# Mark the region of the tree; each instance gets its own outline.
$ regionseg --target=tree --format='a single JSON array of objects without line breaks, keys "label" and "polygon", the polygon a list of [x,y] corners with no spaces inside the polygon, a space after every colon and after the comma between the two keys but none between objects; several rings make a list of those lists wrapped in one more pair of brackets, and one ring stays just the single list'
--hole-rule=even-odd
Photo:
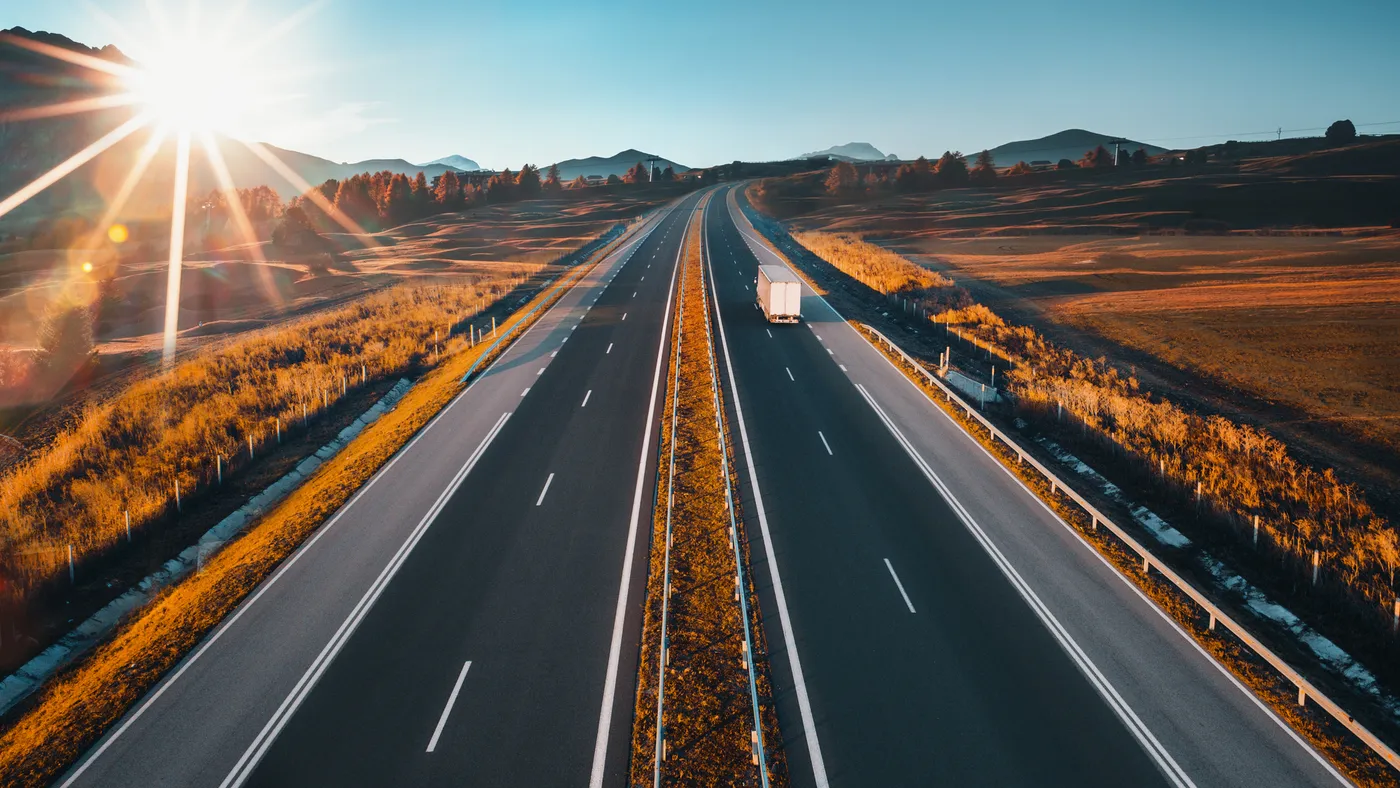
[{"label": "tree", "polygon": [[997,174],[993,157],[988,150],[983,150],[977,157],[974,165],[969,174],[971,182],[981,185],[989,185],[995,182]]},{"label": "tree", "polygon": [[462,204],[462,191],[460,181],[455,171],[448,170],[438,177],[434,193],[435,202],[445,211],[455,211],[460,209]]},{"label": "tree", "polygon": [[676,180],[676,175],[673,166],[669,165],[662,171],[660,179],[665,182],[672,182]]},{"label": "tree", "polygon": [[642,184],[648,182],[649,178],[648,172],[645,166],[642,162],[638,162],[634,167],[628,170],[624,177],[624,181],[630,184]]},{"label": "tree", "polygon": [[969,173],[965,157],[958,151],[945,151],[935,166],[935,173],[939,182],[945,186],[959,186],[966,185],[969,179]]},{"label": "tree", "polygon": [[370,192],[370,178],[362,174],[353,176],[340,182],[334,201],[334,208],[351,220],[362,225],[378,223],[378,208]]},{"label": "tree", "polygon": [[92,358],[95,348],[91,312],[87,307],[61,300],[50,304],[46,311],[41,325],[36,363],[41,371],[52,372],[66,377],[82,367]]},{"label": "tree", "polygon": [[1346,144],[1352,142],[1356,139],[1357,135],[1355,126],[1352,121],[1348,119],[1336,121],[1329,125],[1325,133],[1325,138],[1330,144],[1337,145]]},{"label": "tree", "polygon": [[851,162],[842,161],[832,168],[825,181],[825,186],[828,193],[839,196],[848,196],[859,188],[860,182],[858,174]]},{"label": "tree", "polygon": [[1149,160],[1146,152],[1143,148],[1139,148],[1131,155],[1131,162],[1134,167],[1143,167],[1147,166]]},{"label": "tree", "polygon": [[1075,162],[1067,158],[1061,158],[1057,164],[1057,169],[1062,170],[1075,169]]},{"label": "tree", "polygon": [[1029,173],[1033,171],[1033,168],[1023,160],[1019,161],[1008,170],[1008,175],[1021,175]]},{"label": "tree", "polygon": [[552,164],[548,169],[546,177],[542,187],[545,192],[552,193],[556,193],[560,191],[562,187],[558,165]]},{"label": "tree", "polygon": [[1085,156],[1080,162],[1080,166],[1084,168],[1105,168],[1114,166],[1114,159],[1111,153],[1103,146],[1099,145],[1095,149],[1086,152]]},{"label": "tree", "polygon": [[620,185],[623,181],[614,173],[610,173],[607,177],[605,183],[608,185]]},{"label": "tree", "polygon": [[894,178],[896,188],[902,192],[916,192],[928,190],[934,187],[935,180],[932,166],[925,157],[920,156],[914,162],[901,164],[896,170]]},{"label": "tree", "polygon": [[516,199],[528,199],[536,196],[542,191],[542,185],[538,169],[532,165],[525,163],[516,178]]},{"label": "tree", "polygon": [[583,175],[579,175],[569,183],[568,189],[578,189],[585,188],[588,184],[586,179]]},{"label": "tree", "polygon": [[305,210],[299,205],[292,205],[283,214],[280,221],[273,231],[271,237],[274,245],[292,250],[305,251],[319,250],[324,247],[324,240],[317,232]]},{"label": "tree", "polygon": [[487,200],[492,203],[500,203],[512,201],[515,197],[516,190],[515,175],[508,167],[490,177],[486,183],[485,192]]},{"label": "tree", "polygon": [[1119,148],[1116,155],[1116,166],[1125,167],[1131,165],[1131,155],[1126,148]]}]

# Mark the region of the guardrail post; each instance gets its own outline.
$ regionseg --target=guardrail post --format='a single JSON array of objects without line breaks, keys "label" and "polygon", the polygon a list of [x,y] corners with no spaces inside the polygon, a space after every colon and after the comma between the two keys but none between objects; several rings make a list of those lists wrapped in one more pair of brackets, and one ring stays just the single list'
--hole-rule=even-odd
[{"label": "guardrail post", "polygon": [[496,317],[494,315],[492,318],[492,335],[494,339],[497,335]]},{"label": "guardrail post", "polygon": [[1150,562],[1150,557],[1144,556],[1143,568],[1144,574],[1150,574],[1151,565]]},{"label": "guardrail post", "polygon": [[[124,511],[126,536],[129,544],[131,543],[131,535],[129,509]],[[1400,612],[1400,604],[1397,604],[1397,611]],[[1400,603],[1400,600],[1396,601]]]},{"label": "guardrail post", "polygon": [[181,504],[179,483],[177,478],[174,483],[175,500],[177,507],[177,513],[182,511]]},{"label": "guardrail post", "polygon": [[222,461],[221,454],[216,454],[216,481],[218,485],[222,485]]},{"label": "guardrail post", "polygon": [[1306,702],[1306,691],[1304,687],[1300,685],[1298,688],[1298,705],[1301,707],[1305,706]]},{"label": "guardrail post", "polygon": [[70,578],[70,584],[75,584],[75,580],[74,561],[72,545],[67,544],[68,566]]},{"label": "guardrail post", "polygon": [[1256,513],[1253,518],[1253,546],[1257,548],[1259,529],[1259,517]]},{"label": "guardrail post", "polygon": [[1400,630],[1400,598],[1396,598],[1394,602],[1393,625],[1392,624],[1393,633]]},{"label": "guardrail post", "polygon": [[1318,580],[1320,563],[1320,558],[1319,551],[1315,550],[1313,556],[1312,585],[1316,585]]},{"label": "guardrail post", "polygon": [[1210,631],[1214,631],[1216,624],[1216,617],[1215,613],[1211,610],[1209,617],[1209,621],[1208,628]]}]

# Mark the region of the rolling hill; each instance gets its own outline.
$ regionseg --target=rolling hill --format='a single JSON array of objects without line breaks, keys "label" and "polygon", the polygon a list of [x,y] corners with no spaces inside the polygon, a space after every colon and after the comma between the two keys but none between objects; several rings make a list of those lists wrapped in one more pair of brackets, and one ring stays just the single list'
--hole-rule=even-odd
[{"label": "rolling hill", "polygon": [[[580,176],[598,175],[605,178],[609,175],[616,175],[620,177],[639,162],[644,163],[654,155],[629,148],[611,157],[591,157],[580,159],[571,159],[557,162],[562,180],[568,181]],[[677,174],[690,168],[657,156],[656,166],[664,169],[670,165]],[[541,170],[548,170],[546,165]]]},{"label": "rolling hill", "polygon": [[893,154],[885,154],[869,143],[863,142],[852,142],[842,145],[835,146],[819,151],[806,153],[794,158],[803,159],[827,157],[847,161],[864,161],[897,160],[898,157]]},{"label": "rolling hill", "polygon": [[[1002,167],[1014,165],[1019,161],[1045,161],[1056,162],[1061,159],[1079,160],[1088,151],[1101,144],[1112,150],[1111,141],[1120,138],[1079,129],[1068,129],[1042,138],[1005,143],[990,150],[996,165]],[[1130,152],[1142,148],[1150,155],[1156,155],[1167,151],[1163,148],[1130,140],[1124,145]]]}]

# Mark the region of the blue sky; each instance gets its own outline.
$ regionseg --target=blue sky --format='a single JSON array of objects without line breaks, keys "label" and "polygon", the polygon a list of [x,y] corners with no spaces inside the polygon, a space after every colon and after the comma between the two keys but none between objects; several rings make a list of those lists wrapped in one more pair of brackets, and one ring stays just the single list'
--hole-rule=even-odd
[{"label": "blue sky", "polygon": [[[258,59],[283,100],[240,123],[236,133],[337,160],[394,157],[422,161],[458,152],[493,168],[640,148],[691,165],[782,158],[840,143],[861,140],[906,157],[958,149],[967,152],[1074,126],[1179,148],[1271,129],[1311,129],[1345,116],[1360,124],[1400,121],[1400,3],[1393,0],[1186,0],[1150,3],[1136,0],[1045,0],[794,2],[710,0],[696,3],[527,0],[329,0]],[[91,45],[111,43],[132,51],[151,39],[145,0],[5,0],[0,25],[54,31]],[[303,5],[299,0],[250,0],[241,24],[252,30],[272,24]],[[159,0],[172,15],[183,12],[187,0]],[[1400,132],[1399,123],[1360,131]]]}]

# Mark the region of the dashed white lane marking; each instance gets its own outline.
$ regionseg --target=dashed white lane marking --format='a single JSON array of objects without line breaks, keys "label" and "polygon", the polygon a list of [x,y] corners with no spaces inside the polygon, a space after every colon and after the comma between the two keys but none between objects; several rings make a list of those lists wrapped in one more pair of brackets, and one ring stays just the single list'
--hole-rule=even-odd
[{"label": "dashed white lane marking", "polygon": [[621,320],[625,321],[627,317],[627,313],[624,313],[624,314],[621,319]]},{"label": "dashed white lane marking", "polygon": [[791,372],[790,368],[785,367],[785,369],[790,379],[791,380],[795,382],[795,379]]},{"label": "dashed white lane marking", "polygon": [[637,291],[633,291],[635,292],[631,295],[634,299],[637,295]]},{"label": "dashed white lane marking", "polygon": [[820,431],[818,431],[819,438],[820,438],[829,456],[834,456],[832,450],[824,436],[824,434]]},{"label": "dashed white lane marking", "polygon": [[819,335],[815,335],[818,340],[821,341],[822,341],[822,337]]},{"label": "dashed white lane marking", "polygon": [[582,402],[581,407],[586,407],[588,401],[591,396],[591,390],[587,390],[585,397]]},{"label": "dashed white lane marking", "polygon": [[834,357],[834,352],[829,348],[826,349],[829,355],[833,355]]},{"label": "dashed white lane marking", "polygon": [[773,338],[773,336],[770,329],[765,329],[769,337],[769,338]]},{"label": "dashed white lane marking", "polygon": [[916,611],[901,582],[892,566],[888,558],[884,558],[884,562],[902,597],[911,614],[916,612]]},{"label": "dashed white lane marking", "polygon": [[610,354],[612,347],[613,349],[614,343],[610,343],[606,351],[605,350],[605,354]]},{"label": "dashed white lane marking", "polygon": [[846,367],[843,365],[838,365],[840,369],[844,372],[848,371]]},{"label": "dashed white lane marking", "polygon": [[537,376],[541,376],[545,369],[545,368],[541,367],[537,372]]},{"label": "dashed white lane marking", "polygon": [[426,749],[429,753],[434,752],[440,737],[472,662],[468,659],[462,668],[450,693],[444,708]]},{"label": "dashed white lane marking", "polygon": [[537,500],[536,505],[537,507],[541,505],[545,497],[555,475],[554,473],[550,473]]},{"label": "dashed white lane marking", "polygon": [[550,357],[553,358],[557,356],[557,350],[551,352]]},{"label": "dashed white lane marking", "polygon": [[523,397],[528,394],[530,387],[526,387],[522,392],[520,396]]}]

